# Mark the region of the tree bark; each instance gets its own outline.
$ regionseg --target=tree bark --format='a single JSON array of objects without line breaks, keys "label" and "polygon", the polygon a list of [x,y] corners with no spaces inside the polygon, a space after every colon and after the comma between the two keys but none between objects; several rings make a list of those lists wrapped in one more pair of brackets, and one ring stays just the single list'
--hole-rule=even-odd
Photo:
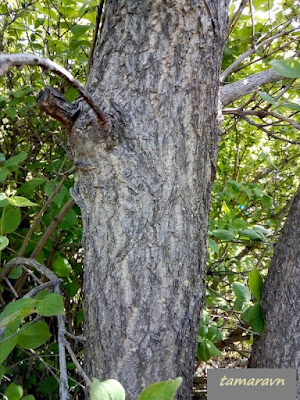
[{"label": "tree bark", "polygon": [[253,344],[251,356],[249,364],[249,368],[296,368],[297,372],[297,400],[300,400],[300,387],[299,383],[300,365],[300,335],[299,331],[300,321],[300,302],[299,298],[300,276],[300,245],[299,241],[300,235],[300,189],[298,189],[283,229],[275,249],[274,255],[269,268],[269,272],[266,280],[262,300],[262,304],[266,320],[266,330],[262,336],[256,338]]},{"label": "tree bark", "polygon": [[228,0],[214,1],[179,0],[127,1],[112,0],[107,3],[100,40],[96,45],[92,67],[88,78],[87,89],[111,123],[110,129],[105,131],[96,123],[92,112],[83,105],[84,110],[74,124],[69,140],[70,150],[76,166],[76,182],[72,195],[81,208],[84,228],[85,268],[84,284],[85,302],[86,368],[90,377],[118,379],[124,386],[129,400],[136,400],[143,388],[153,382],[183,376],[183,383],[177,398],[187,400],[191,389],[199,320],[205,292],[203,284],[206,252],[206,241],[211,189],[214,177],[219,137],[219,74],[227,25]]}]

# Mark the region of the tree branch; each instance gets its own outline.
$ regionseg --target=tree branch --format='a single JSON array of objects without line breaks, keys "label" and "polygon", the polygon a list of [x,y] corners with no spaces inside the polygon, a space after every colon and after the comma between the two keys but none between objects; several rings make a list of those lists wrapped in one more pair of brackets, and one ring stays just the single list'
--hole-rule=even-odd
[{"label": "tree branch", "polygon": [[97,116],[99,123],[105,130],[107,121],[103,113],[94,102],[90,95],[80,83],[77,79],[74,78],[72,74],[65,69],[54,62],[48,59],[40,57],[34,54],[20,53],[22,54],[0,54],[0,77],[5,75],[8,71],[10,67],[15,66],[21,67],[25,65],[39,66],[56,74],[62,77],[81,94],[82,97],[93,110]]},{"label": "tree branch", "polygon": [[70,103],[65,100],[63,96],[57,91],[51,87],[40,92],[37,99],[37,103],[41,110],[42,110],[60,122],[70,130],[79,114],[80,110],[80,102]]},{"label": "tree branch", "polygon": [[249,0],[242,0],[239,7],[232,18],[229,23],[229,28],[226,37],[226,42],[235,28],[239,20],[241,15]]},{"label": "tree branch", "polygon": [[272,133],[263,126],[256,123],[245,115],[242,116],[245,121],[266,133],[269,137],[273,137],[275,139],[286,142],[291,144],[298,145],[300,144],[300,141],[295,141],[284,138]]},{"label": "tree branch", "polygon": [[285,36],[290,33],[294,31],[300,29],[298,28],[294,28],[287,31],[284,29],[290,24],[289,20],[283,27],[283,29],[279,32],[266,39],[254,47],[252,47],[238,57],[220,76],[221,82],[223,82],[225,78],[233,72],[234,72],[238,65],[245,59],[249,57],[253,54],[257,52],[257,50],[264,46],[268,45],[270,43],[275,39],[282,36]]},{"label": "tree branch", "polygon": [[226,85],[220,88],[220,93],[221,103],[225,106],[246,95],[254,91],[264,84],[273,83],[284,78],[274,70],[270,69],[265,71],[260,72],[243,79]]},{"label": "tree branch", "polygon": [[243,117],[245,115],[252,115],[257,116],[262,119],[269,116],[273,117],[286,122],[288,123],[298,130],[300,130],[300,124],[299,124],[291,118],[287,117],[272,111],[256,110],[246,110],[240,109],[236,108],[238,109],[227,109],[223,110],[223,115],[227,115],[231,114],[236,115]]}]

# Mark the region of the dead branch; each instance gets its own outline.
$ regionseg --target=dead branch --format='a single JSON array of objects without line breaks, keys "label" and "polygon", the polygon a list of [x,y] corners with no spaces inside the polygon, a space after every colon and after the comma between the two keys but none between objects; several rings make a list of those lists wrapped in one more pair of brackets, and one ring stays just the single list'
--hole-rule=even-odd
[{"label": "dead branch", "polygon": [[76,78],[74,78],[72,74],[64,68],[52,61],[48,59],[40,57],[34,54],[21,53],[19,54],[0,54],[0,77],[5,75],[8,71],[10,67],[15,66],[21,67],[25,65],[39,66],[56,74],[60,76],[64,79],[80,93],[83,98],[87,103],[93,110],[97,116],[102,128],[106,128],[106,119],[103,113],[94,102],[91,96]]}]

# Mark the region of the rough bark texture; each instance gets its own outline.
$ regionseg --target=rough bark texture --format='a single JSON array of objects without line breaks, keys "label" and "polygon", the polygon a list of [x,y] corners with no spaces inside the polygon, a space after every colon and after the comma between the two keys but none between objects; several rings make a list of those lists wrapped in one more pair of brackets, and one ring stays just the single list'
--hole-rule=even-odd
[{"label": "rough bark texture", "polygon": [[275,250],[266,280],[262,303],[266,319],[266,330],[264,334],[256,339],[253,344],[251,358],[249,363],[249,367],[254,368],[296,368],[297,372],[297,400],[300,400],[300,387],[299,383],[300,369],[300,299],[299,295],[300,277],[300,188],[296,195]]},{"label": "rough bark texture", "polygon": [[219,73],[227,21],[228,1],[156,0],[150,1],[112,0],[107,3],[101,37],[95,49],[93,64],[86,87],[111,121],[110,132],[102,132],[95,122],[91,111],[87,110],[75,123],[69,142],[71,152],[77,168],[73,196],[81,208],[84,226],[85,270],[84,288],[85,302],[86,367],[89,375],[101,379],[116,378],[125,386],[128,400],[136,400],[143,387],[153,382],[182,376],[184,381],[178,398],[188,400],[191,387],[199,319],[205,291],[203,285],[206,250],[206,240],[211,188],[214,175],[219,135],[218,107],[219,101]]}]

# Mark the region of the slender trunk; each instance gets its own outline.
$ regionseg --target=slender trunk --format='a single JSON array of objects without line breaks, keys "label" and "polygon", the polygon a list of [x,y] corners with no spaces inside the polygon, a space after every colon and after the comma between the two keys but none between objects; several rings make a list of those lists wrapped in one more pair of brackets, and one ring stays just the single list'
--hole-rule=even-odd
[{"label": "slender trunk", "polygon": [[69,143],[76,167],[76,182],[73,194],[82,211],[84,229],[85,271],[84,283],[85,303],[86,367],[89,375],[99,379],[116,378],[124,385],[129,400],[135,400],[144,387],[152,382],[182,376],[184,381],[178,398],[188,400],[191,387],[199,319],[205,291],[203,285],[211,186],[213,181],[219,136],[218,106],[219,74],[226,27],[228,1],[163,0],[143,1],[130,0],[124,1],[111,0],[107,4],[101,38],[96,46],[87,88],[111,121],[110,133],[105,135],[93,121],[92,112],[82,113],[73,130]]},{"label": "slender trunk", "polygon": [[295,197],[280,237],[276,246],[273,258],[270,265],[262,300],[263,309],[265,313],[266,321],[266,330],[264,334],[256,339],[253,344],[249,367],[254,368],[296,368],[298,377],[297,390],[297,400],[300,400],[300,387],[299,383],[300,369],[300,299],[299,295],[300,281],[300,210],[300,188]]}]

